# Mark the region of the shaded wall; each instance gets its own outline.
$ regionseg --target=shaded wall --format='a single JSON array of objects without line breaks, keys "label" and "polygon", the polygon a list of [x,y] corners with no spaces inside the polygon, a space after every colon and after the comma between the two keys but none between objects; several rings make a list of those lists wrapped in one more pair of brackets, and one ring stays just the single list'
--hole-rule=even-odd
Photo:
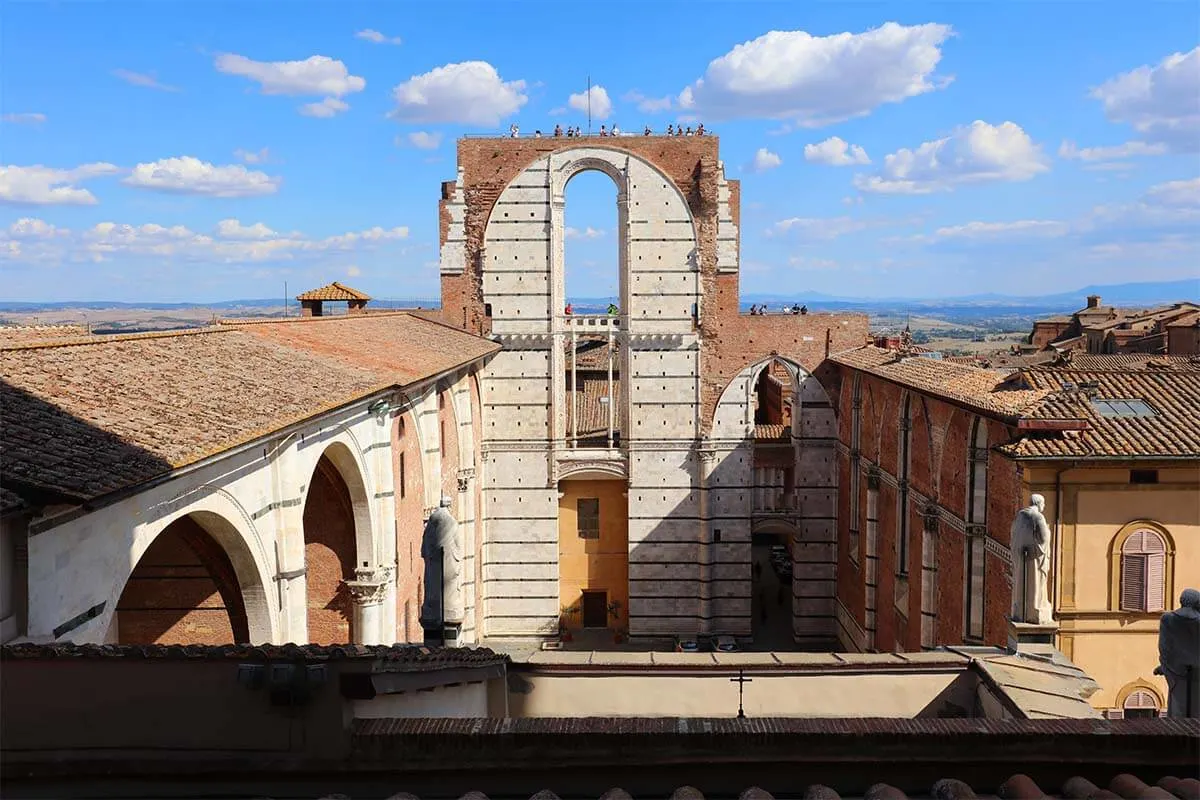
[{"label": "shaded wall", "polygon": [[304,530],[308,637],[311,644],[352,643],[352,600],[344,581],[354,580],[356,561],[355,522],[349,490],[332,462],[326,456],[322,456],[313,474],[304,507],[303,526]]}]

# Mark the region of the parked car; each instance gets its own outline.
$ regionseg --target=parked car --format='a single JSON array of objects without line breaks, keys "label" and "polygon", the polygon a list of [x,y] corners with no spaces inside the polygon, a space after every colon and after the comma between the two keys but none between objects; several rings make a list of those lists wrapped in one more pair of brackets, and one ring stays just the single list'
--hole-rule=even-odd
[{"label": "parked car", "polygon": [[692,639],[678,638],[676,641],[675,652],[699,652],[700,650],[698,642]]},{"label": "parked car", "polygon": [[740,648],[733,636],[718,636],[715,640],[715,651],[720,652],[738,652]]}]

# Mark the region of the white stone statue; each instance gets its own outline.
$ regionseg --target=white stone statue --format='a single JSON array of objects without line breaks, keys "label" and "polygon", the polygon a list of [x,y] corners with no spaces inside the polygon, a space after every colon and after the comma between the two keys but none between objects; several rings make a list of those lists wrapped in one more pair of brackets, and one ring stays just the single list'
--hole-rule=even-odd
[{"label": "white stone statue", "polygon": [[1160,663],[1154,674],[1164,675],[1168,684],[1168,716],[1200,718],[1200,590],[1186,589],[1180,594],[1180,609],[1164,613],[1161,617],[1159,631],[1159,653]]},{"label": "white stone statue", "polygon": [[1010,531],[1010,542],[1013,576],[1011,621],[1043,625],[1052,623],[1052,609],[1048,589],[1051,532],[1044,516],[1045,500],[1041,494],[1032,494],[1031,505],[1019,511],[1012,524]]},{"label": "white stone statue", "polygon": [[448,624],[458,624],[463,621],[464,609],[462,586],[462,553],[457,522],[449,510],[451,498],[443,497],[439,508],[432,513],[426,523],[422,539],[421,554],[424,561],[425,589],[420,618],[422,626],[440,639],[442,629]]}]

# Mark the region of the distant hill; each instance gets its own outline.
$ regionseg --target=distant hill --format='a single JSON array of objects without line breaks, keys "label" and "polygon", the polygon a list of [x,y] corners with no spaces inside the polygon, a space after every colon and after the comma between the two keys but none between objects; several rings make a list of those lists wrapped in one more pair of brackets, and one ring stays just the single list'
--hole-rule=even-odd
[{"label": "distant hill", "polygon": [[[1074,291],[1042,295],[1016,295],[989,293],[944,298],[902,297],[865,298],[804,291],[748,294],[741,296],[742,305],[765,304],[773,308],[799,303],[808,305],[811,309],[864,311],[878,313],[914,313],[931,314],[957,312],[968,315],[1015,315],[1025,317],[1074,311],[1084,306],[1088,295],[1099,294],[1106,305],[1129,306],[1151,306],[1186,300],[1200,301],[1200,279],[1085,286]],[[264,299],[238,299],[207,303],[143,303],[124,301],[32,302],[0,302],[0,312],[33,312],[71,309],[88,310],[119,309],[174,310],[204,308],[230,312],[281,307],[280,298]],[[440,307],[440,301],[429,298],[398,298],[372,300],[371,308]],[[594,313],[617,300],[612,297],[571,298],[579,313]]]}]

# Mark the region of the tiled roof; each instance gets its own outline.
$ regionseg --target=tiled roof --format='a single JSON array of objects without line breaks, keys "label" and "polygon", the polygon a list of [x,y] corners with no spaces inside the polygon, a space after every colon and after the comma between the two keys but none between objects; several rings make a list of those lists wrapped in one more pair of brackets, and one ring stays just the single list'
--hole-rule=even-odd
[{"label": "tiled roof", "polygon": [[[1037,420],[1086,420],[1089,429],[1073,435],[1042,436],[1029,435],[1016,442],[1001,446],[1001,451],[1018,458],[1200,458],[1200,369],[1154,369],[1148,368],[1122,371],[1057,368],[1033,368],[1021,372],[1024,384],[1045,395],[1039,402],[1024,411],[1024,417]],[[1091,404],[1092,399],[1142,399],[1158,412],[1152,416],[1126,417],[1105,417]]]},{"label": "tiled roof", "polygon": [[1200,371],[1200,357],[1142,353],[1130,354],[1094,354],[1078,352],[1070,354],[1070,360],[1068,364],[1060,360],[1054,360],[1037,365],[1041,368],[1067,369],[1097,371],[1163,370],[1186,371]]},{"label": "tiled roof", "polygon": [[298,295],[296,299],[302,301],[367,301],[371,299],[368,295],[352,288],[335,281],[325,286]]},{"label": "tiled roof", "polygon": [[[599,370],[607,372],[609,359],[606,341],[594,340],[579,343],[576,352],[576,369],[592,371]],[[566,349],[565,364],[568,371],[571,367],[571,356],[569,342]],[[619,358],[614,351],[614,370],[619,369]]]},{"label": "tiled roof", "polygon": [[834,354],[829,358],[836,363],[866,372],[894,383],[959,404],[983,413],[1005,416],[1013,416],[1045,395],[1047,390],[1010,389],[999,386],[1006,376],[1000,372],[918,356],[903,356],[897,351],[867,346]]},{"label": "tiled roof", "polygon": [[206,645],[105,645],[60,643],[40,645],[27,643],[0,646],[0,660],[102,659],[149,660],[227,660],[246,661],[299,660],[307,662],[354,661],[375,661],[380,671],[429,671],[438,669],[483,666],[509,662],[508,657],[485,648],[428,647],[421,645],[318,645],[312,644],[258,645],[238,644],[210,646]]},{"label": "tiled roof", "polygon": [[[864,793],[842,794],[832,787],[816,784],[780,787],[775,794],[758,786],[750,786],[732,793],[723,787],[709,793],[712,798],[747,800],[775,800],[776,796],[809,800],[838,800],[862,797],[866,800],[965,800],[995,795],[1010,800],[1041,800],[1065,798],[1072,800],[1091,800],[1095,798],[1130,798],[1195,800],[1200,797],[1200,782],[1193,778],[1164,777],[1149,785],[1134,774],[1122,773],[1106,783],[1096,775],[1097,784],[1078,774],[1059,785],[1044,782],[1040,785],[1024,774],[1013,774],[992,791],[979,789],[963,781],[951,778],[938,780],[924,791],[905,791],[884,782],[874,784]],[[706,793],[693,785],[678,786],[669,793],[631,793],[618,786],[595,796],[596,800],[638,800],[645,798],[677,800],[706,800]],[[459,796],[433,792],[411,793],[400,790],[391,795],[392,800],[490,800],[487,793],[477,790]],[[560,796],[548,788],[529,795],[529,800],[560,800]],[[350,792],[333,794],[313,795],[313,800],[349,800]],[[516,797],[510,792],[499,790],[495,796],[506,798]],[[563,793],[567,798],[588,797],[574,793]]]},{"label": "tiled roof", "polygon": [[46,340],[85,337],[90,336],[86,326],[73,324],[62,324],[60,325],[18,325],[0,326],[0,346],[6,345],[28,343]]},{"label": "tiled roof", "polygon": [[29,488],[53,491],[75,500],[92,498],[139,483],[395,385],[404,386],[476,360],[500,348],[494,343],[441,324],[402,313],[263,323],[190,332],[103,337],[50,344],[0,347],[0,396],[4,410],[0,436],[4,457],[0,470],[0,481],[19,491]]},{"label": "tiled roof", "polygon": [[20,495],[4,487],[0,487],[0,513],[6,513],[13,510],[19,509],[25,503]]},{"label": "tiled roof", "polygon": [[[572,421],[575,407],[578,407],[579,415],[578,436],[587,437],[607,434],[609,405],[601,402],[601,398],[608,395],[608,376],[593,377],[580,375],[578,379],[579,388],[574,393],[575,403],[568,396],[567,409],[567,431],[569,436],[572,430]],[[614,426],[620,426],[620,407],[621,387],[620,380],[614,376],[613,383],[613,392]]]},{"label": "tiled roof", "polygon": [[786,425],[780,424],[755,424],[754,437],[757,440],[785,440],[790,439],[790,432]]}]

